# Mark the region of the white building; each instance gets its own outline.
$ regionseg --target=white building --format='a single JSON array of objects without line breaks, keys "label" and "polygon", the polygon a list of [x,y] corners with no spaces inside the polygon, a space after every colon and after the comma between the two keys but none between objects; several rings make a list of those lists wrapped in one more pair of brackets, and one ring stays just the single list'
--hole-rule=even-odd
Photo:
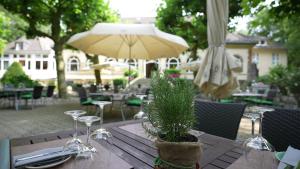
[{"label": "white building", "polygon": [[27,39],[23,37],[7,45],[5,50],[3,54],[0,58],[0,77],[2,77],[8,67],[14,62],[19,62],[23,66],[23,70],[33,79],[38,80],[52,79],[56,78],[56,65],[54,56],[54,52],[51,47],[54,43],[52,41],[46,38],[41,38]]}]

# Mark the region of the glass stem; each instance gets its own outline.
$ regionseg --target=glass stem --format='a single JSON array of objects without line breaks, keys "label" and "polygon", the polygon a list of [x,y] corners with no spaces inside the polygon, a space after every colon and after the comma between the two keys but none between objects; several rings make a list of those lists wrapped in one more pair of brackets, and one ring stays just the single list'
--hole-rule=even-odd
[{"label": "glass stem", "polygon": [[75,138],[76,140],[77,136],[77,119],[74,119],[74,133],[73,138]]},{"label": "glass stem", "polygon": [[90,133],[90,126],[87,126],[87,135],[86,144],[89,145],[90,145],[90,139],[89,141]]},{"label": "glass stem", "polygon": [[100,107],[99,105],[100,111],[100,119],[101,117],[100,122],[100,129],[102,127],[103,121],[103,111],[104,107],[102,104]]},{"label": "glass stem", "polygon": [[252,125],[252,132],[251,130],[252,137],[254,137],[255,123],[255,119],[251,119]]},{"label": "glass stem", "polygon": [[259,124],[260,122],[259,127],[259,136],[262,136],[262,123],[263,115],[264,114],[260,113]]}]

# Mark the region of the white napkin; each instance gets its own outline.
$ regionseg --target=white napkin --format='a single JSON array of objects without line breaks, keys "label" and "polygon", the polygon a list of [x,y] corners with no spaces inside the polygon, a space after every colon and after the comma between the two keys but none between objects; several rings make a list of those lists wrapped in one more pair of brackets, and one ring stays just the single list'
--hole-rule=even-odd
[{"label": "white napkin", "polygon": [[289,146],[283,158],[282,158],[278,167],[278,169],[284,169],[287,165],[287,164],[292,166],[295,167],[296,167],[296,166],[300,160],[300,150],[294,148],[290,146]]},{"label": "white napkin", "polygon": [[[57,147],[53,148],[49,148],[40,150],[25,154],[19,155],[13,157],[14,167],[18,167],[41,161],[52,159],[57,157],[69,155],[74,154],[78,153],[77,152],[73,150],[63,150],[63,147]],[[32,157],[30,156],[36,156],[33,158],[29,158],[27,157]],[[23,157],[23,161],[22,159]]]}]

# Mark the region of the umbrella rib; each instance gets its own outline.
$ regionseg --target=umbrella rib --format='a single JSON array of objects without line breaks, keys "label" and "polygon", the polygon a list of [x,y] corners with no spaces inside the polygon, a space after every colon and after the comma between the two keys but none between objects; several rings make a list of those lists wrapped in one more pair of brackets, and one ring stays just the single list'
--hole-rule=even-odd
[{"label": "umbrella rib", "polygon": [[99,38],[99,39],[95,40],[96,41],[88,45],[88,49],[87,47],[86,52],[88,50],[94,45],[99,42],[99,40],[100,39],[100,42],[101,41],[111,36],[112,35],[106,35],[104,38]]},{"label": "umbrella rib", "polygon": [[150,52],[149,51],[146,47],[145,43],[143,41],[140,37],[137,37],[141,42],[143,45],[148,54],[148,58],[147,59],[151,58],[149,56]]},{"label": "umbrella rib", "polygon": [[[167,43],[163,41],[158,41],[166,45],[167,46],[168,46],[174,50],[177,51],[172,45],[170,45]],[[167,58],[170,57],[174,57],[172,56],[167,56]],[[152,38],[156,39],[158,38],[154,37]]]},{"label": "umbrella rib", "polygon": [[[122,46],[125,42],[125,40],[123,36],[120,37],[123,39],[122,43],[120,43],[120,47],[119,45],[118,50],[116,50],[117,54],[119,50],[120,51]],[[120,56],[118,54],[116,56]],[[117,57],[117,58],[118,58],[119,57]]]}]

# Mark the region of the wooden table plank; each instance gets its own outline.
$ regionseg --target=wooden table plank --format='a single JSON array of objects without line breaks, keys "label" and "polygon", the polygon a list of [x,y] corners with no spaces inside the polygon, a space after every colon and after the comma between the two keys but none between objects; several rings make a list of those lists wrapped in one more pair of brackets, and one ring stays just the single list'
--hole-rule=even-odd
[{"label": "wooden table plank", "polygon": [[[153,168],[154,163],[154,159],[157,155],[156,148],[153,142],[150,140],[134,134],[118,127],[129,124],[139,123],[141,121],[127,121],[123,122],[119,122],[115,123],[105,124],[104,127],[108,129],[113,134],[112,144],[109,144],[105,141],[97,142],[109,149],[115,154],[133,166],[138,169],[149,169]],[[203,143],[203,154],[201,160],[201,166],[205,169],[216,169],[225,168],[231,164],[238,158],[242,155],[241,145],[234,141],[207,134],[204,134],[199,137],[201,142]],[[56,139],[71,138],[74,130],[68,130],[56,133],[52,133],[16,139],[12,139],[11,142],[12,146],[20,146],[28,144],[34,144],[40,142],[51,141]],[[79,135],[85,134],[86,127],[84,127],[79,129]],[[91,129],[96,129],[100,126],[95,126]]]}]

